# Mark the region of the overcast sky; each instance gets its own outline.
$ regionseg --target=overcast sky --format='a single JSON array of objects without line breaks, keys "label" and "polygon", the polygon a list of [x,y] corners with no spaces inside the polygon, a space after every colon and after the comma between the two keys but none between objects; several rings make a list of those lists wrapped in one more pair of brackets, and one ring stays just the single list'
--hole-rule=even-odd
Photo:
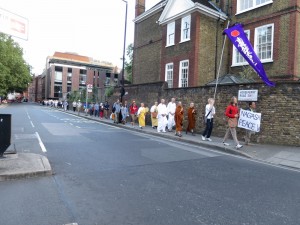
[{"label": "overcast sky", "polygon": [[[115,65],[121,67],[122,63],[124,28],[126,3],[121,0],[24,0],[0,0],[0,8],[1,8],[29,19],[29,30],[28,41],[16,38],[15,39],[21,46],[24,50],[25,55],[25,59],[33,68],[33,73],[41,74],[45,66],[47,56],[53,55],[55,51],[66,52],[73,52],[100,60],[112,62]],[[133,22],[135,10],[135,0],[128,0],[127,45],[133,42],[134,26]],[[146,10],[159,2],[161,0],[146,0]]]}]

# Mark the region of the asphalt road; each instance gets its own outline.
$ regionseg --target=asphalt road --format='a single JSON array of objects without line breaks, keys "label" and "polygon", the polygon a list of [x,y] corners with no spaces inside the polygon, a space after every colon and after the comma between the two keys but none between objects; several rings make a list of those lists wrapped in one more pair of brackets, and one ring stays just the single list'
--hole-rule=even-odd
[{"label": "asphalt road", "polygon": [[[300,173],[292,170],[276,167],[178,142],[126,130],[80,118],[37,105],[23,103],[0,109],[0,113],[11,113],[13,118],[12,137],[18,152],[29,152],[47,155],[55,174],[51,177],[46,177],[23,180],[0,182],[0,196],[1,207],[0,211],[1,225],[59,225],[73,223],[81,225],[235,225],[300,225],[300,219]],[[40,136],[45,148],[40,146],[36,136]]]}]

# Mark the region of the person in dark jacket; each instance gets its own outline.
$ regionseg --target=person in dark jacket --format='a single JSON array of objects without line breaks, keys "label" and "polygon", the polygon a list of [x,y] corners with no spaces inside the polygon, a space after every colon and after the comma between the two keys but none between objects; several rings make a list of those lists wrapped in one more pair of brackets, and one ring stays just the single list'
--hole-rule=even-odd
[{"label": "person in dark jacket", "polygon": [[107,112],[109,112],[109,108],[110,106],[108,102],[109,101],[106,101],[103,106],[104,108],[104,115],[107,120],[108,118],[109,113]]},{"label": "person in dark jacket", "polygon": [[[245,140],[245,145],[249,145],[251,139],[251,135],[256,133],[254,132],[249,130],[245,130],[246,133],[244,138]],[[256,103],[254,102],[250,102],[248,103],[249,107],[246,110],[253,112],[257,111],[256,110]]]}]

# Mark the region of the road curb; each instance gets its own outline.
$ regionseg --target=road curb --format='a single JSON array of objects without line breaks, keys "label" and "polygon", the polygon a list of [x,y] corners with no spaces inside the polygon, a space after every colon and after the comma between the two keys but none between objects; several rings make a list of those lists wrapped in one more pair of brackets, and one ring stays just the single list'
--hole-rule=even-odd
[{"label": "road curb", "polygon": [[60,111],[83,118],[101,123],[107,124],[111,126],[120,127],[122,128],[140,133],[143,133],[168,139],[170,139],[187,143],[211,149],[231,154],[248,158],[253,158],[253,157],[246,153],[242,152],[242,150],[237,150],[231,147],[225,146],[224,145],[220,143],[208,142],[200,142],[186,139],[174,136],[166,135],[163,133],[158,133],[146,131],[147,130],[137,129],[133,128],[113,123],[102,120],[98,120],[90,117],[89,116],[74,114],[67,111],[65,111],[58,109],[54,109]]},{"label": "road curb", "polygon": [[37,177],[45,176],[49,176],[53,175],[51,166],[47,157],[45,156],[32,153],[22,153],[18,154],[14,154],[6,155],[6,158],[0,160],[0,181],[14,180],[21,179]]}]

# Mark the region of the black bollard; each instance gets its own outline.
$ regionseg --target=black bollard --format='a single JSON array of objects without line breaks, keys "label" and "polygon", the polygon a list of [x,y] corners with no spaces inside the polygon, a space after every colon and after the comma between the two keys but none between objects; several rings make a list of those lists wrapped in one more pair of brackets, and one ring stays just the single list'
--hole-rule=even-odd
[{"label": "black bollard", "polygon": [[10,145],[11,143],[11,114],[0,114],[0,157],[3,157],[4,152],[5,152]]}]

